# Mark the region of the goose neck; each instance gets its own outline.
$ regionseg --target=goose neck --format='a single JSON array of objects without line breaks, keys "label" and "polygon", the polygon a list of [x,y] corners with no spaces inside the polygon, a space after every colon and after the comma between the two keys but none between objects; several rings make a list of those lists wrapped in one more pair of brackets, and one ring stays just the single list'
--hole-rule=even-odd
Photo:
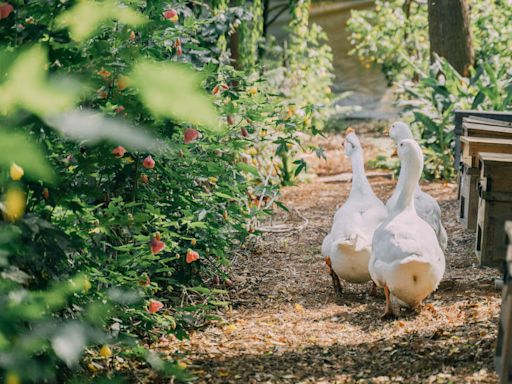
[{"label": "goose neck", "polygon": [[365,174],[364,161],[363,155],[361,151],[358,151],[351,156],[352,170],[352,185],[351,194],[356,193],[364,193],[370,191],[371,193],[371,187],[369,183]]},{"label": "goose neck", "polygon": [[414,195],[419,186],[419,180],[421,175],[422,169],[420,162],[415,159],[407,159],[402,162],[402,168],[397,185],[397,190],[399,190],[398,199],[393,210],[395,214],[408,209],[414,210]]}]

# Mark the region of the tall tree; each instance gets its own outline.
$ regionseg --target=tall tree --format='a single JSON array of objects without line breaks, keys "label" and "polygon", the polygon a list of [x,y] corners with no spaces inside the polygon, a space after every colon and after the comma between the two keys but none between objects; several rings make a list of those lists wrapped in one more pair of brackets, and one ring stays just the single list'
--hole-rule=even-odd
[{"label": "tall tree", "polygon": [[462,75],[467,77],[469,74],[469,67],[474,63],[474,54],[471,35],[469,10],[467,0],[428,0],[428,10],[429,32],[431,58],[433,58],[435,53],[444,58]]}]

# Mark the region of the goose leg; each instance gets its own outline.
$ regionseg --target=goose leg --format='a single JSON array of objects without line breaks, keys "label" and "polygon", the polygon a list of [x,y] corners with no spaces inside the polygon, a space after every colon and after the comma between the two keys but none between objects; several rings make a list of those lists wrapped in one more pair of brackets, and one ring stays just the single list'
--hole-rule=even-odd
[{"label": "goose leg", "polygon": [[392,309],[391,301],[390,296],[390,292],[388,287],[386,286],[388,285],[384,285],[384,290],[386,301],[386,305],[384,314],[382,316],[383,319],[396,317]]},{"label": "goose leg", "polygon": [[331,263],[329,256],[326,256],[324,260],[327,265],[329,269],[329,275],[330,273],[332,279],[335,292],[335,293],[337,297],[341,297],[342,293],[342,289],[341,284],[339,278],[332,268]]},{"label": "goose leg", "polygon": [[369,294],[370,294],[371,297],[376,297],[378,294],[377,289],[377,285],[372,280],[372,286]]}]

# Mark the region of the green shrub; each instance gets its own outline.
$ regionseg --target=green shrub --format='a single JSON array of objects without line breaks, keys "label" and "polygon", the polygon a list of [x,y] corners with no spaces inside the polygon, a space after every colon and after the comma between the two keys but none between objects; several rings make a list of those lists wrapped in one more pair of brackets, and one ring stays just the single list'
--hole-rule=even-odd
[{"label": "green shrub", "polygon": [[[257,230],[259,216],[270,213],[281,183],[292,181],[286,171],[297,175],[306,165],[289,154],[291,145],[301,146],[298,130],[316,131],[321,127],[328,75],[312,96],[303,91],[309,87],[304,77],[292,102],[267,77],[262,67],[250,74],[227,65],[227,36],[252,14],[247,7],[230,7],[219,1],[212,10],[206,2],[129,1],[13,2],[13,11],[0,21],[0,185],[2,217],[0,224],[0,323],[0,375],[15,381],[64,381],[84,375],[114,377],[105,343],[122,356],[145,360],[151,367],[184,380],[188,375],[176,364],[162,361],[153,352],[144,350],[138,340],[151,341],[168,332],[185,338],[187,330],[212,318],[212,309],[229,304],[222,299],[229,282],[226,272],[232,250]],[[264,163],[266,154],[256,148],[264,144],[275,158],[286,158],[289,163]],[[329,72],[329,56],[325,55],[314,64]],[[80,360],[86,345],[93,354]],[[63,337],[76,343],[55,342]],[[318,49],[324,49],[321,41],[314,41]],[[321,35],[315,28],[312,37]]]}]

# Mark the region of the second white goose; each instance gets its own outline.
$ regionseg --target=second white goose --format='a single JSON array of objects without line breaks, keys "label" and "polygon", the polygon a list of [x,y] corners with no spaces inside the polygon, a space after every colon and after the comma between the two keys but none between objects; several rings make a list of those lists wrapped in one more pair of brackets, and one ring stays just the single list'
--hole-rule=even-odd
[{"label": "second white goose", "polygon": [[[442,224],[441,211],[440,207],[436,199],[421,190],[419,184],[417,182],[414,193],[414,203],[417,214],[431,226],[435,232],[439,243],[443,251],[446,250],[448,239],[447,232]],[[397,146],[402,140],[409,139],[414,139],[411,131],[408,125],[402,122],[395,122],[389,131],[389,135]],[[386,203],[386,206],[390,212],[396,204],[405,180],[399,180],[395,190]]]}]

